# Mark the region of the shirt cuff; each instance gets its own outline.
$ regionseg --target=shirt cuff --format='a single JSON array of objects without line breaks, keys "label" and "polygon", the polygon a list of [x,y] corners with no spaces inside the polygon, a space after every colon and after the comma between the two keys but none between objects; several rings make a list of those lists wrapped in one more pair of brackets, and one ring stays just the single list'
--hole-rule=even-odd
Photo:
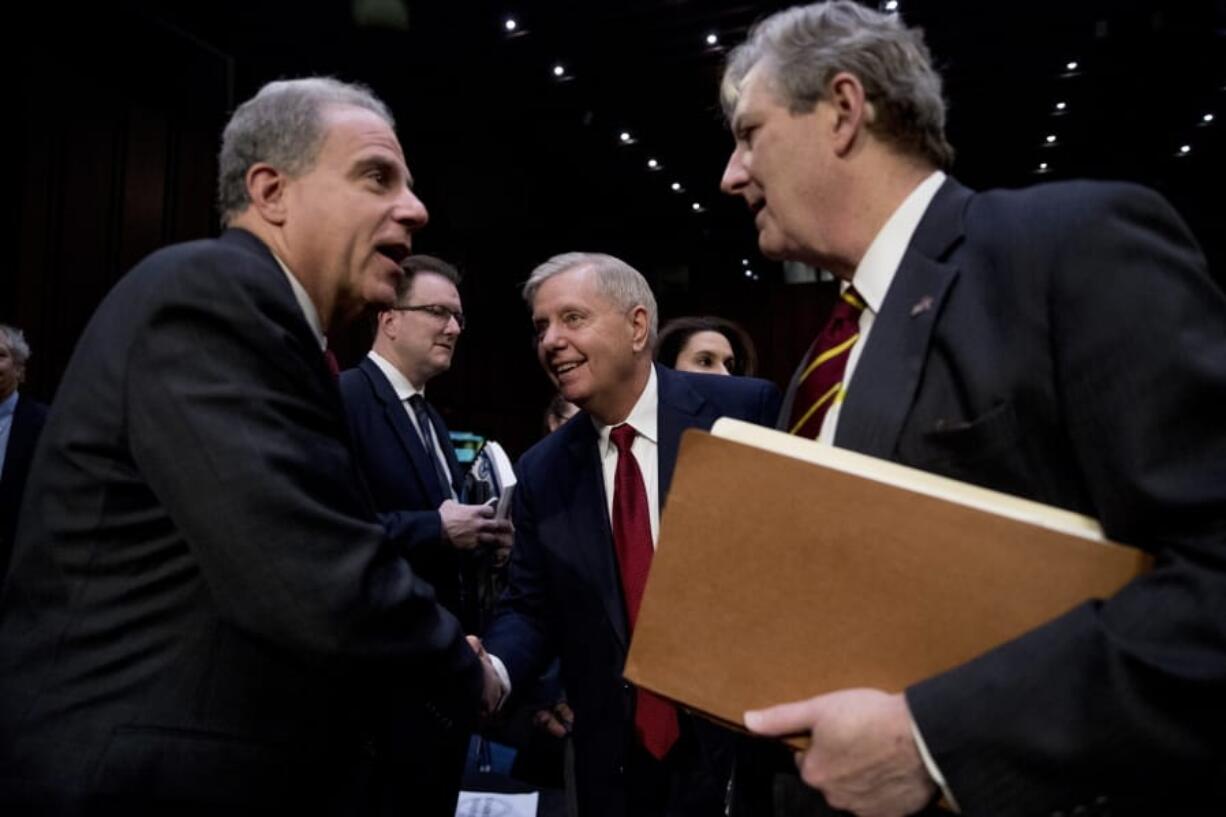
[{"label": "shirt cuff", "polygon": [[912,717],[910,724],[913,737],[926,771],[939,788],[943,799],[953,812],[961,814],[961,811],[939,768],[933,759],[928,749],[916,722]]},{"label": "shirt cuff", "polygon": [[486,653],[502,688],[502,692],[494,711],[499,711],[511,692],[511,684],[509,676],[504,664],[496,655]]}]

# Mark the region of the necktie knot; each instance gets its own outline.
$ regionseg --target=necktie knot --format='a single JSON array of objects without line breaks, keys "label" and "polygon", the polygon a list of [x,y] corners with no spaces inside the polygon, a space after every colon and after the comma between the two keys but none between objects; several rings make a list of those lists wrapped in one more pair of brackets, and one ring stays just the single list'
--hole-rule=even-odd
[{"label": "necktie knot", "polygon": [[630,424],[622,424],[611,429],[611,440],[618,450],[619,455],[628,453],[637,434],[636,430]]}]

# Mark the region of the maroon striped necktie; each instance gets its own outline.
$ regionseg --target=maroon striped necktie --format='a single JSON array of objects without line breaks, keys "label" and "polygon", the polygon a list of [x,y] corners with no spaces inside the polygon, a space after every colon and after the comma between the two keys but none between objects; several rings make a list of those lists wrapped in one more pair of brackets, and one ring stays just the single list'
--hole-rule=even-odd
[{"label": "maroon striped necktie", "polygon": [[[630,425],[624,424],[611,429],[611,439],[619,453],[615,472],[612,520],[613,535],[630,632],[634,629],[654,551],[648,502],[643,477],[630,448],[637,433]],[[679,731],[676,709],[670,702],[640,687],[636,696],[635,731],[645,749],[658,759],[662,759],[677,740]]]},{"label": "maroon striped necktie", "polygon": [[813,353],[807,362],[796,391],[788,433],[812,439],[818,438],[823,421],[831,406],[842,400],[844,375],[851,350],[859,336],[859,319],[865,307],[863,300],[852,287],[847,287],[836,303],[829,319],[813,347]]}]

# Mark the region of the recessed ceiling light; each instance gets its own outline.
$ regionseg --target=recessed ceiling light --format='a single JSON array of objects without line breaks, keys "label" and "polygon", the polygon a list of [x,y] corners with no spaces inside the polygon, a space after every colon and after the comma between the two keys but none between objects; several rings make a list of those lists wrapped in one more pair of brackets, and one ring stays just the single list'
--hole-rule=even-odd
[{"label": "recessed ceiling light", "polygon": [[1186,144],[1180,147],[1180,154],[1183,155],[1189,154],[1192,149],[1190,145]]},{"label": "recessed ceiling light", "polygon": [[702,205],[697,202],[693,202],[691,206],[693,211],[698,212],[702,211]]},{"label": "recessed ceiling light", "polygon": [[677,182],[673,182],[670,186],[674,192],[682,192],[682,185]]},{"label": "recessed ceiling light", "polygon": [[504,22],[504,27],[507,32],[512,32],[516,30],[518,26],[517,22],[514,18],[508,17]]},{"label": "recessed ceiling light", "polygon": [[565,74],[565,67],[560,63],[553,66],[552,72],[555,77],[563,77]]},{"label": "recessed ceiling light", "polygon": [[1066,69],[1071,72],[1077,70],[1080,64],[1076,61],[1071,61],[1066,64]]},{"label": "recessed ceiling light", "polygon": [[1215,118],[1213,113],[1208,113],[1203,115],[1202,122],[1206,123],[1210,123],[1214,121]]},{"label": "recessed ceiling light", "polygon": [[1066,110],[1067,106],[1066,102],[1061,101],[1056,103],[1055,108],[1058,111],[1062,111]]},{"label": "recessed ceiling light", "polygon": [[708,46],[713,46],[718,44],[718,36],[714,33],[709,33],[705,39]]},{"label": "recessed ceiling light", "polygon": [[659,163],[655,158],[651,158],[647,161],[647,165],[649,169],[655,170],[659,168]]},{"label": "recessed ceiling light", "polygon": [[1055,144],[1057,140],[1057,136],[1053,134],[1049,134],[1045,139],[1046,143],[1050,145]]}]

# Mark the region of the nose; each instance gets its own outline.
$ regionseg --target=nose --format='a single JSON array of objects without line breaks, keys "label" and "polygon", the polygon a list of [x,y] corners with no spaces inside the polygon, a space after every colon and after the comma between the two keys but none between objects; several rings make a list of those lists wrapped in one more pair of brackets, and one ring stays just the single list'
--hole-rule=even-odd
[{"label": "nose", "polygon": [[741,193],[750,180],[744,165],[741,148],[739,144],[733,151],[728,160],[720,184],[720,189],[725,193],[731,195],[737,195]]},{"label": "nose", "polygon": [[392,217],[411,233],[424,227],[429,219],[429,215],[423,203],[409,187],[405,186],[398,200]]}]

